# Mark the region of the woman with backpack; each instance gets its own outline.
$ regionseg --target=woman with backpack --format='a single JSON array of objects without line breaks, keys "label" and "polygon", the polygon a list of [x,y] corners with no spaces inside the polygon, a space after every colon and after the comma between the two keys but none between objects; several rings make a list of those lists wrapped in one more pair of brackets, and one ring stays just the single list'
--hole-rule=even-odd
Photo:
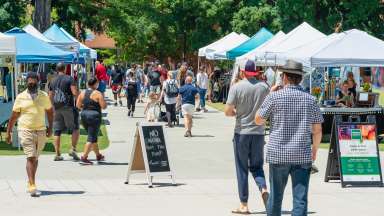
[{"label": "woman with backpack", "polygon": [[176,106],[177,98],[179,93],[179,89],[177,80],[173,78],[173,74],[170,70],[167,75],[168,75],[167,78],[168,79],[163,82],[163,86],[159,100],[161,102],[164,96],[164,101],[166,109],[166,115],[168,123],[167,126],[169,127],[173,127],[173,126],[172,122],[176,120]]}]

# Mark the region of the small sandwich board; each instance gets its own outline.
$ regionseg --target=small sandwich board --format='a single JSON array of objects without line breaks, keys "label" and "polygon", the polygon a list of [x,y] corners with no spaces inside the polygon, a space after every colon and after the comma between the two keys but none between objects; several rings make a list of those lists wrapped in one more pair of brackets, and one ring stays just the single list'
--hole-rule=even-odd
[{"label": "small sandwich board", "polygon": [[158,123],[137,123],[131,155],[125,184],[129,184],[129,178],[131,174],[140,173],[145,173],[147,177],[148,184],[149,188],[153,186],[153,177],[158,176],[170,176],[172,181],[172,185],[176,185],[174,175],[172,171],[167,149],[164,126]]}]

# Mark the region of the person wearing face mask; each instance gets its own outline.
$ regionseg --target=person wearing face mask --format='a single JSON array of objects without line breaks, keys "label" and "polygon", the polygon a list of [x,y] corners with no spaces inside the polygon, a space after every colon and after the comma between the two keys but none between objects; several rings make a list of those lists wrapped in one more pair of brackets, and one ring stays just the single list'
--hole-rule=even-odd
[{"label": "person wearing face mask", "polygon": [[[36,188],[35,178],[38,165],[38,158],[46,143],[46,137],[50,137],[52,133],[53,115],[53,109],[48,95],[44,92],[38,89],[38,75],[32,72],[27,74],[27,89],[18,95],[14,103],[12,114],[10,118],[7,130],[7,143],[11,145],[11,135],[16,121],[18,121],[18,137],[20,138],[20,142],[27,157],[27,162],[26,166],[28,178],[28,192],[33,196],[38,196],[39,194]],[[48,127],[46,127],[46,114],[48,121]]]}]

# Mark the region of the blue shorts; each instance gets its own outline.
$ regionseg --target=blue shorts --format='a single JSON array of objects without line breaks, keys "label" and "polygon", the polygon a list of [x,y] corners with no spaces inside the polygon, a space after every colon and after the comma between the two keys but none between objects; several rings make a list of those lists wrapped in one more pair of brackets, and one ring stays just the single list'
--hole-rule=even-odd
[{"label": "blue shorts", "polygon": [[102,79],[99,83],[98,89],[96,89],[102,93],[104,93],[106,90],[106,82],[103,80]]}]

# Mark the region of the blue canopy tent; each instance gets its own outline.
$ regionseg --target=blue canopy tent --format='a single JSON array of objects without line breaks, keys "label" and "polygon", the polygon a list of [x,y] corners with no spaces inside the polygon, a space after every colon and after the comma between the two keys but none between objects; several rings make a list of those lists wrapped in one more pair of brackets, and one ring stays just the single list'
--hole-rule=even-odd
[{"label": "blue canopy tent", "polygon": [[4,33],[16,37],[16,63],[55,63],[60,62],[69,63],[73,63],[75,59],[74,53],[70,52],[64,51],[56,47],[36,38],[33,36],[27,33],[23,30],[19,28],[14,28]]},{"label": "blue canopy tent", "polygon": [[58,25],[54,24],[42,34],[45,36],[45,37],[54,42],[59,43],[67,44],[71,44],[72,47],[74,52],[79,53],[80,45],[80,43],[76,41],[74,41],[61,31],[61,29]]},{"label": "blue canopy tent", "polygon": [[80,57],[85,57],[93,59],[95,59],[97,58],[97,54],[96,50],[94,50],[81,43],[75,38],[66,31],[65,29],[61,28],[60,28],[68,37],[74,41],[79,43],[80,45]]},{"label": "blue canopy tent", "polygon": [[237,57],[247,53],[252,50],[258,47],[267,41],[271,39],[274,35],[269,31],[265,28],[263,27],[254,35],[248,40],[236,47],[226,53],[228,59],[234,60]]}]

